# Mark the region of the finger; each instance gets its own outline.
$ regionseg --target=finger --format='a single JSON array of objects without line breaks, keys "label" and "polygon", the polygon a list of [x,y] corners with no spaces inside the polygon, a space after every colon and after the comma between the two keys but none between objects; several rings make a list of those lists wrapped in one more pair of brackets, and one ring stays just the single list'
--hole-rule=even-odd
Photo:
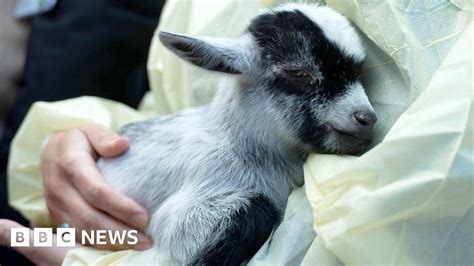
[{"label": "finger", "polygon": [[29,224],[30,228],[34,228],[41,227],[43,226],[38,223],[31,221],[30,222],[30,226]]},{"label": "finger", "polygon": [[79,218],[85,229],[90,234],[96,231],[101,229],[106,230],[113,234],[115,233],[123,235],[132,230],[136,230],[138,239],[137,243],[133,245],[129,245],[127,241],[119,242],[115,239],[116,242],[112,242],[107,232],[105,241],[107,241],[108,245],[95,245],[95,247],[99,249],[112,250],[122,250],[127,249],[146,250],[152,248],[153,242],[151,238],[143,233],[135,229],[133,229],[103,213],[95,209],[91,209],[87,214],[84,214],[84,216]]},{"label": "finger", "polygon": [[[61,223],[68,223],[71,227],[76,228],[76,236],[78,240],[82,238],[82,234],[81,230],[86,230],[90,235],[93,230],[108,230],[121,232],[133,230],[132,228],[100,211],[91,207],[81,196],[77,191],[71,190],[68,194],[73,200],[67,202],[65,206],[52,207],[53,209],[57,208],[56,212],[61,213],[62,217],[63,217]],[[130,248],[141,250],[149,249],[152,245],[152,239],[138,231],[138,237],[139,241],[136,245],[130,246],[125,243],[124,244],[118,243],[112,244],[108,239],[109,245],[96,245],[95,247],[99,249],[109,249],[120,250]],[[65,210],[77,210],[74,212],[68,212]]]},{"label": "finger", "polygon": [[5,219],[0,219],[0,246],[10,246],[10,229],[13,228],[23,228],[23,226],[13,221]]},{"label": "finger", "polygon": [[116,133],[100,125],[96,124],[90,124],[79,128],[87,137],[90,143],[97,152],[97,153],[103,157],[114,157],[119,155],[123,153],[128,147],[128,140],[120,136]]},{"label": "finger", "polygon": [[[88,205],[89,204],[75,188],[68,178],[55,178],[57,181],[46,186],[45,196],[49,213],[55,223],[60,224],[67,223],[76,228],[77,240],[81,237],[81,229],[95,230],[99,229],[132,230],[132,229],[114,218]],[[116,245],[115,247],[108,245],[98,247],[104,249],[110,248],[116,249],[133,248],[142,250],[150,247],[152,241],[148,237],[141,233],[138,236],[140,242],[133,247]],[[54,172],[54,175],[58,176],[65,173],[58,173]]]},{"label": "finger", "polygon": [[[67,253],[73,247],[57,247],[56,242],[56,238],[53,234],[53,247],[45,247],[39,248],[33,247],[33,232],[31,229],[29,235],[30,247],[11,247],[15,250],[23,255],[33,262],[38,265],[60,265],[64,259]],[[13,228],[25,228],[25,227],[13,221],[8,220],[0,219],[0,244],[6,246],[10,246],[10,229]]]},{"label": "finger", "polygon": [[80,158],[76,158],[72,162],[65,166],[73,184],[79,191],[82,196],[92,205],[96,208],[105,212],[131,226],[138,229],[142,229],[146,227],[148,223],[148,215],[145,208],[106,183],[102,175],[97,168],[95,161],[90,157],[84,156]]}]

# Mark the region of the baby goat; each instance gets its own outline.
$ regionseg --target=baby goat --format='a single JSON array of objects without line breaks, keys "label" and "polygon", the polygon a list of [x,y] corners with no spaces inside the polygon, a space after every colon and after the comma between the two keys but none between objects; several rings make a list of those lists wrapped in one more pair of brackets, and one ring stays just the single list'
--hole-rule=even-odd
[{"label": "baby goat", "polygon": [[289,194],[294,187],[303,184],[303,164],[309,152],[334,153],[356,153],[362,151],[371,140],[376,117],[360,82],[361,64],[365,55],[358,36],[346,18],[327,7],[290,4],[262,13],[253,19],[240,39],[198,38],[163,32],[158,33],[160,40],[169,49],[187,62],[209,70],[230,74],[224,76],[214,99],[209,105],[185,110],[174,115],[155,118],[125,126],[120,132],[130,140],[130,149],[123,155],[114,159],[100,159],[99,166],[109,182],[145,206],[151,214],[151,221],[146,232],[153,237],[157,250],[183,264],[238,265],[252,257],[269,235],[282,216]]}]

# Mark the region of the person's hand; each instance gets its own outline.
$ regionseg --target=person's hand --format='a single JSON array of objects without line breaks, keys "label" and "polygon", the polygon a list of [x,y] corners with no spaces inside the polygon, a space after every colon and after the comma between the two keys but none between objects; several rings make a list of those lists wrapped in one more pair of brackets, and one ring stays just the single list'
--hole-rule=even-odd
[{"label": "person's hand", "polygon": [[[20,253],[31,261],[36,265],[61,265],[67,253],[73,247],[56,247],[56,235],[53,236],[53,247],[32,247],[33,243],[33,233],[34,232],[30,231],[30,247],[13,247],[11,248]],[[0,219],[0,246],[10,247],[10,234],[11,228],[23,228],[25,227],[13,221],[4,219]],[[81,245],[77,244],[76,247]]]},{"label": "person's hand", "polygon": [[[54,134],[47,143],[43,151],[41,163],[41,170],[44,182],[46,203],[53,221],[57,224],[67,223],[71,227],[76,228],[77,238],[81,230],[95,230],[99,229],[112,230],[127,230],[136,229],[140,232],[148,225],[148,215],[145,209],[137,203],[120,192],[107,184],[97,167],[96,160],[99,156],[104,157],[113,157],[122,154],[128,147],[128,140],[99,125],[92,124],[75,129]],[[115,249],[132,248],[142,250],[150,248],[152,243],[151,239],[139,232],[139,243],[133,247],[116,245],[94,246],[100,249]]]}]

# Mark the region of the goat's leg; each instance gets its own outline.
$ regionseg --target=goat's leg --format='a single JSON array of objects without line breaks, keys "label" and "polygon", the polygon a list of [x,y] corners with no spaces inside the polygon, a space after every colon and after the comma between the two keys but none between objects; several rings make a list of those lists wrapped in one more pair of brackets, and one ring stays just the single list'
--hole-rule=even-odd
[{"label": "goat's leg", "polygon": [[204,198],[194,198],[188,194],[178,193],[170,198],[153,216],[148,232],[155,237],[155,241],[160,250],[184,264],[201,265],[238,265],[252,257],[269,236],[274,226],[280,218],[278,211],[266,197],[249,193],[235,192],[237,193],[208,196]]}]

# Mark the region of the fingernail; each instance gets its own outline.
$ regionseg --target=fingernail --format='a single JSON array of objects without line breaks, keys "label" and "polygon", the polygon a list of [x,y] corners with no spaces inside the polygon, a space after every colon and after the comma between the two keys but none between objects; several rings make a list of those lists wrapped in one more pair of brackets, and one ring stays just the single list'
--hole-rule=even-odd
[{"label": "fingernail", "polygon": [[148,222],[148,219],[146,215],[142,214],[135,214],[137,215],[133,215],[130,220],[132,224],[138,227],[146,226]]},{"label": "fingernail", "polygon": [[120,140],[120,138],[113,136],[115,137],[109,137],[109,138],[106,142],[109,146],[113,146],[117,144],[116,143]]},{"label": "fingernail", "polygon": [[123,149],[127,147],[128,147],[128,142],[127,140],[120,137],[118,137],[110,142],[109,146],[118,148],[119,149]]},{"label": "fingernail", "polygon": [[69,228],[70,227],[69,224],[65,223],[61,224],[60,223],[59,228]]},{"label": "fingernail", "polygon": [[149,249],[153,246],[153,242],[149,237],[142,234],[139,234],[139,240],[138,244],[134,247],[138,250],[145,250]]}]

